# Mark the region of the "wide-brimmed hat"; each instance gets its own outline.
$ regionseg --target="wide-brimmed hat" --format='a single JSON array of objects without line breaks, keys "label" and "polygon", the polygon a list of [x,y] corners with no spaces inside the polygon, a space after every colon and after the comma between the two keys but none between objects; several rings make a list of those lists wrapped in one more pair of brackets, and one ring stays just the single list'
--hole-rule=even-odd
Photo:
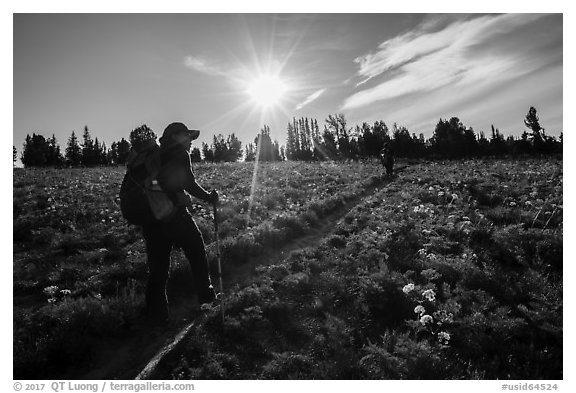
[{"label": "wide-brimmed hat", "polygon": [[183,123],[179,122],[175,122],[168,125],[164,131],[163,135],[160,139],[160,142],[166,141],[173,138],[177,134],[185,133],[193,140],[197,139],[201,131],[197,130],[188,129]]}]

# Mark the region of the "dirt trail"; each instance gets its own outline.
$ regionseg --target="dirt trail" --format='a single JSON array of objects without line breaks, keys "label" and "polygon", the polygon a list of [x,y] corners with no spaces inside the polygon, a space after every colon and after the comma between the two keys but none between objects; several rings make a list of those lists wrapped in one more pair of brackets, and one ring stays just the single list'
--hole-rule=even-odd
[{"label": "dirt trail", "polygon": [[[162,362],[163,357],[174,351],[178,351],[180,344],[185,342],[185,337],[189,332],[194,330],[194,325],[200,322],[202,315],[196,306],[187,301],[181,300],[179,304],[171,304],[171,316],[169,324],[162,328],[147,326],[138,320],[131,326],[127,327],[126,332],[122,337],[108,340],[101,346],[97,356],[93,359],[93,366],[91,370],[81,375],[70,376],[70,379],[129,379],[153,377],[155,366]],[[256,266],[264,264],[268,265],[281,262],[292,252],[317,244],[323,238],[332,233],[342,218],[352,209],[364,200],[389,183],[387,179],[382,179],[367,188],[330,214],[322,218],[317,225],[309,230],[302,236],[298,237],[278,248],[269,250],[239,267],[233,268],[223,267],[228,278],[224,283],[229,289],[232,285],[245,283],[253,277]]]},{"label": "dirt trail", "polygon": [[316,245],[324,238],[335,231],[342,218],[363,201],[391,182],[386,178],[380,180],[375,184],[364,189],[363,192],[355,196],[331,213],[319,220],[318,224],[307,230],[305,234],[294,239],[277,248],[267,250],[259,256],[251,258],[248,263],[237,267],[223,267],[223,270],[228,270],[226,275],[228,285],[239,284],[245,283],[253,277],[257,266],[279,264],[292,252]]}]

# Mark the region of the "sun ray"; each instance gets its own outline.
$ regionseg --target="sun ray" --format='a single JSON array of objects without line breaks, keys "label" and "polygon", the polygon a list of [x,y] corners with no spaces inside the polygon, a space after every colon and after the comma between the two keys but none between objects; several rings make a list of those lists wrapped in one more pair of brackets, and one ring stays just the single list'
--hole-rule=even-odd
[{"label": "sun ray", "polygon": [[[253,174],[252,178],[250,195],[249,200],[249,204],[247,214],[247,227],[250,223],[251,213],[252,207],[257,184],[257,175],[259,164],[260,151],[261,143],[257,143],[257,147],[253,170]],[[258,134],[259,139],[261,134]]]}]

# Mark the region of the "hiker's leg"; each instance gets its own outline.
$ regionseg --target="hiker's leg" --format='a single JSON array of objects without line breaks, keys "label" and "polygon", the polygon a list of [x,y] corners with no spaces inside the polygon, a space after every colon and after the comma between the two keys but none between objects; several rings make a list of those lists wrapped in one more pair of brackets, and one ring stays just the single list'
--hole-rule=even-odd
[{"label": "hiker's leg", "polygon": [[163,320],[167,319],[169,311],[168,306],[168,301],[166,293],[166,286],[169,274],[170,258],[170,253],[172,246],[170,239],[166,237],[161,224],[148,225],[143,227],[144,236],[146,243],[147,258],[149,270],[149,276],[146,291],[146,302],[148,314],[156,319]]},{"label": "hiker's leg", "polygon": [[386,169],[387,175],[393,176],[393,167],[394,163],[392,159],[387,160]]},{"label": "hiker's leg", "polygon": [[190,264],[196,289],[201,303],[211,301],[213,296],[213,291],[209,271],[207,258],[203,238],[201,233],[193,219],[189,214],[185,214],[177,219],[178,225],[177,224],[178,231],[175,235],[176,244],[182,248],[184,253]]}]

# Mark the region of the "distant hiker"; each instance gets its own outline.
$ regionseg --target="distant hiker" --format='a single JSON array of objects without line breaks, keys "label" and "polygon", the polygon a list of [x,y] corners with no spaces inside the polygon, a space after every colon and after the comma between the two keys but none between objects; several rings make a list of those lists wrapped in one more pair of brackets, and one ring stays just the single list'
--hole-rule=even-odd
[{"label": "distant hiker", "polygon": [[383,147],[380,152],[380,160],[382,164],[386,171],[386,175],[388,176],[392,176],[393,174],[394,158],[392,149],[389,143],[385,143]]},{"label": "distant hiker", "polygon": [[161,221],[155,220],[144,223],[142,227],[145,241],[149,268],[149,278],[146,291],[146,301],[148,314],[156,320],[165,321],[168,317],[169,312],[166,288],[169,273],[171,248],[175,245],[181,247],[191,267],[199,304],[212,302],[216,296],[211,282],[204,242],[201,233],[187,208],[191,203],[190,198],[185,192],[211,204],[215,204],[218,200],[218,194],[214,189],[210,194],[196,182],[191,166],[191,162],[189,153],[192,141],[198,138],[200,131],[196,130],[190,130],[182,123],[172,123],[165,129],[160,141],[161,168],[158,177],[159,186],[166,192],[175,205],[175,211],[166,219]]}]

